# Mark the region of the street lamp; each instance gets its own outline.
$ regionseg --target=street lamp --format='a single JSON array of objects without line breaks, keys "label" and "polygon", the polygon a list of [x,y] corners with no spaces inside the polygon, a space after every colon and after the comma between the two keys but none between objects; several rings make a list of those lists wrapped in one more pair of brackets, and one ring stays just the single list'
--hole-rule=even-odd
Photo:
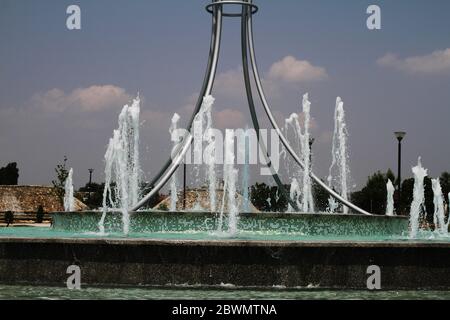
[{"label": "street lamp", "polygon": [[88,189],[89,201],[91,198],[91,193],[92,179],[92,175],[94,171],[94,169],[88,169],[89,173],[89,180]]},{"label": "street lamp", "polygon": [[398,200],[397,207],[398,215],[400,212],[401,192],[401,161],[402,141],[406,135],[406,132],[400,131],[394,133],[398,141],[398,173],[397,184]]}]

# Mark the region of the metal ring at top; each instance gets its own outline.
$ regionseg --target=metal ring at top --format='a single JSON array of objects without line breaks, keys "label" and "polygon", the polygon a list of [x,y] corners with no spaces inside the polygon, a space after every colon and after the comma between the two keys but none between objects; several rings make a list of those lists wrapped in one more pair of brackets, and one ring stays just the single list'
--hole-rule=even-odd
[{"label": "metal ring at top", "polygon": [[[236,0],[223,0],[225,1],[220,1],[214,2],[206,6],[206,10],[210,13],[212,14],[213,12],[213,7],[220,5],[238,5],[247,6],[251,7],[251,13],[252,15],[258,12],[258,6],[252,3],[244,1]],[[242,13],[226,13],[225,11],[222,15],[226,17],[242,17]]]}]

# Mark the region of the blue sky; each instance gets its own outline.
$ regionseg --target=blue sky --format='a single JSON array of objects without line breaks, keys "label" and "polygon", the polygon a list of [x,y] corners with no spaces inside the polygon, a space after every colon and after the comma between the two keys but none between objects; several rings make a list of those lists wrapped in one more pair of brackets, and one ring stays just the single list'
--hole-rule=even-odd
[{"label": "blue sky", "polygon": [[[204,9],[207,0],[134,0],[122,1],[0,0],[0,167],[11,161],[18,161],[21,172],[20,182],[24,184],[49,184],[54,175],[53,168],[66,154],[75,171],[75,181],[79,186],[88,180],[88,168],[95,167],[94,179],[102,181],[103,157],[108,139],[116,125],[116,118],[123,104],[139,92],[143,98],[142,109],[142,163],[148,179],[168,156],[170,150],[168,130],[172,114],[178,111],[184,120],[188,118],[193,99],[201,86],[209,45],[211,19]],[[345,1],[325,0],[254,0],[261,7],[254,19],[256,50],[271,104],[280,122],[294,112],[299,112],[302,93],[310,92],[314,122],[313,134],[316,138],[314,167],[319,176],[325,176],[330,162],[330,133],[333,129],[333,110],[336,97],[341,96],[345,103],[349,131],[350,157],[354,182],[360,187],[371,172],[396,167],[396,143],[392,133],[397,130],[408,131],[404,146],[404,177],[410,176],[410,168],[421,155],[432,176],[449,169],[450,145],[450,2],[446,0]],[[250,122],[242,88],[239,20],[229,18],[224,21],[223,43],[215,93],[215,116],[219,127],[237,126],[243,127]],[[80,5],[82,13],[82,30],[69,32],[66,27],[66,8],[71,4]],[[372,4],[378,4],[382,11],[382,30],[370,32],[366,27],[366,8]],[[287,62],[293,62],[292,69],[309,63],[303,76],[289,79],[272,71],[275,65],[291,68]],[[310,75],[320,69],[326,75],[318,78]]]}]

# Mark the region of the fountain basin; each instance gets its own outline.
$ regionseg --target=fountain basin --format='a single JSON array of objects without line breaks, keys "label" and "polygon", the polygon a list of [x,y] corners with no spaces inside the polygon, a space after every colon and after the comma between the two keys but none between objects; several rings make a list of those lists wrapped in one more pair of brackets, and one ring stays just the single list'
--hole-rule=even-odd
[{"label": "fountain basin", "polygon": [[228,241],[127,239],[84,239],[50,238],[33,239],[0,237],[0,271],[0,284],[31,284],[65,286],[68,276],[67,267],[74,264],[80,266],[82,286],[91,285],[116,286],[121,285],[135,286],[200,287],[288,288],[347,289],[367,289],[368,267],[372,265],[380,266],[382,274],[382,290],[415,289],[450,290],[450,257],[448,253],[450,242],[413,242],[397,241],[375,242],[333,241],[324,242],[310,241],[254,241],[232,240]]},{"label": "fountain basin", "polygon": [[[241,233],[278,234],[292,234],[308,236],[338,237],[343,236],[376,237],[389,237],[403,235],[408,232],[408,219],[404,217],[370,216],[346,214],[316,214],[294,213],[261,213],[253,214],[241,213],[239,217],[238,229]],[[156,211],[146,212],[130,212],[130,233],[155,233],[212,232],[218,229],[219,221],[219,214],[204,212],[168,212]],[[93,211],[89,212],[61,212],[53,213],[53,230],[81,233],[79,232],[97,232],[101,212]],[[105,231],[109,233],[120,233],[122,229],[121,212],[109,212],[106,217],[105,224]],[[224,218],[224,229],[227,229],[227,219]]]}]

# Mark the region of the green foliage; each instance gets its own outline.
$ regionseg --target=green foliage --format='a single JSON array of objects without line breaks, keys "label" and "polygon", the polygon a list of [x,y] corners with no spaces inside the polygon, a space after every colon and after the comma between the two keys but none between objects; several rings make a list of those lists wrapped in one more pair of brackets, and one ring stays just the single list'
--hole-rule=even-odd
[{"label": "green foliage", "polygon": [[66,167],[67,161],[68,160],[66,156],[64,156],[64,159],[62,164],[58,164],[56,168],[55,169],[56,175],[56,179],[52,181],[53,186],[55,189],[61,201],[63,201],[64,195],[65,182],[69,174],[69,172]]},{"label": "green foliage", "polygon": [[6,167],[0,168],[0,185],[18,185],[19,171],[17,167],[17,163],[13,162],[14,163],[9,163]]},{"label": "green foliage", "polygon": [[[105,184],[105,183],[100,184],[94,182],[90,184],[88,183],[83,187],[82,187],[77,191],[83,193],[84,193],[83,198],[83,202],[91,209],[95,209],[101,207],[103,204],[103,195]],[[112,197],[114,200],[115,196],[113,193]],[[114,188],[112,188],[112,192],[114,193]]]},{"label": "green foliage", "polygon": [[443,172],[440,177],[440,181],[444,197],[448,200],[448,195],[450,191],[450,173],[448,172]]},{"label": "green foliage", "polygon": [[[286,212],[289,205],[288,198],[284,195],[282,193],[277,186],[269,186],[264,183],[257,183],[251,187],[250,196],[252,204],[259,210],[265,212]],[[328,206],[328,201],[329,195],[321,186],[314,182],[313,183],[312,187],[313,189],[313,193],[315,208],[316,212],[325,212]],[[285,189],[288,193],[290,189],[290,185],[284,185]],[[270,199],[270,201],[266,200]]]},{"label": "green foliage", "polygon": [[169,206],[168,208],[167,204],[163,203],[159,205],[158,210],[161,211],[169,211]]},{"label": "green foliage", "polygon": [[44,218],[44,210],[42,205],[40,205],[37,210],[36,217],[36,223],[42,223]]},{"label": "green foliage", "polygon": [[352,202],[359,207],[369,212],[382,215],[386,213],[387,191],[386,184],[389,178],[393,182],[395,181],[395,177],[391,170],[389,170],[384,174],[379,171],[374,174],[368,178],[366,185],[362,190],[358,192],[354,192],[352,195]]},{"label": "green foliage", "polygon": [[312,186],[314,202],[316,212],[326,212],[328,205],[329,194],[325,191],[325,189],[315,182],[314,181]]},{"label": "green foliage", "polygon": [[[434,207],[433,199],[434,197],[432,186],[431,178],[426,176],[424,180],[425,198],[425,211],[426,209],[425,218],[429,223],[433,223]],[[409,213],[410,211],[411,204],[413,200],[414,184],[414,178],[410,178],[403,181],[402,186],[402,196],[401,203],[404,211]]]},{"label": "green foliage", "polygon": [[[274,186],[269,186],[264,183],[257,183],[251,187],[250,194],[250,198],[253,205],[259,210],[265,212],[283,212],[287,210],[288,204],[287,198],[281,192],[278,187]],[[285,186],[286,189],[289,190],[289,186]],[[267,200],[270,199],[270,201]]]},{"label": "green foliage", "polygon": [[[386,183],[389,178],[392,182],[396,178],[390,169],[386,174],[378,172],[369,177],[366,186],[360,191],[352,193],[352,202],[363,209],[375,214],[385,214],[387,196]],[[402,189],[400,203],[400,214],[409,214],[411,205],[413,200],[414,182],[414,178],[404,179],[402,183]],[[425,197],[425,218],[429,223],[433,223],[433,219],[434,211],[432,183],[430,177],[425,177],[424,181]],[[440,179],[443,194],[446,200],[448,200],[448,194],[450,191],[450,173],[446,172],[441,174]],[[398,200],[395,196],[396,207],[398,208]]]}]

